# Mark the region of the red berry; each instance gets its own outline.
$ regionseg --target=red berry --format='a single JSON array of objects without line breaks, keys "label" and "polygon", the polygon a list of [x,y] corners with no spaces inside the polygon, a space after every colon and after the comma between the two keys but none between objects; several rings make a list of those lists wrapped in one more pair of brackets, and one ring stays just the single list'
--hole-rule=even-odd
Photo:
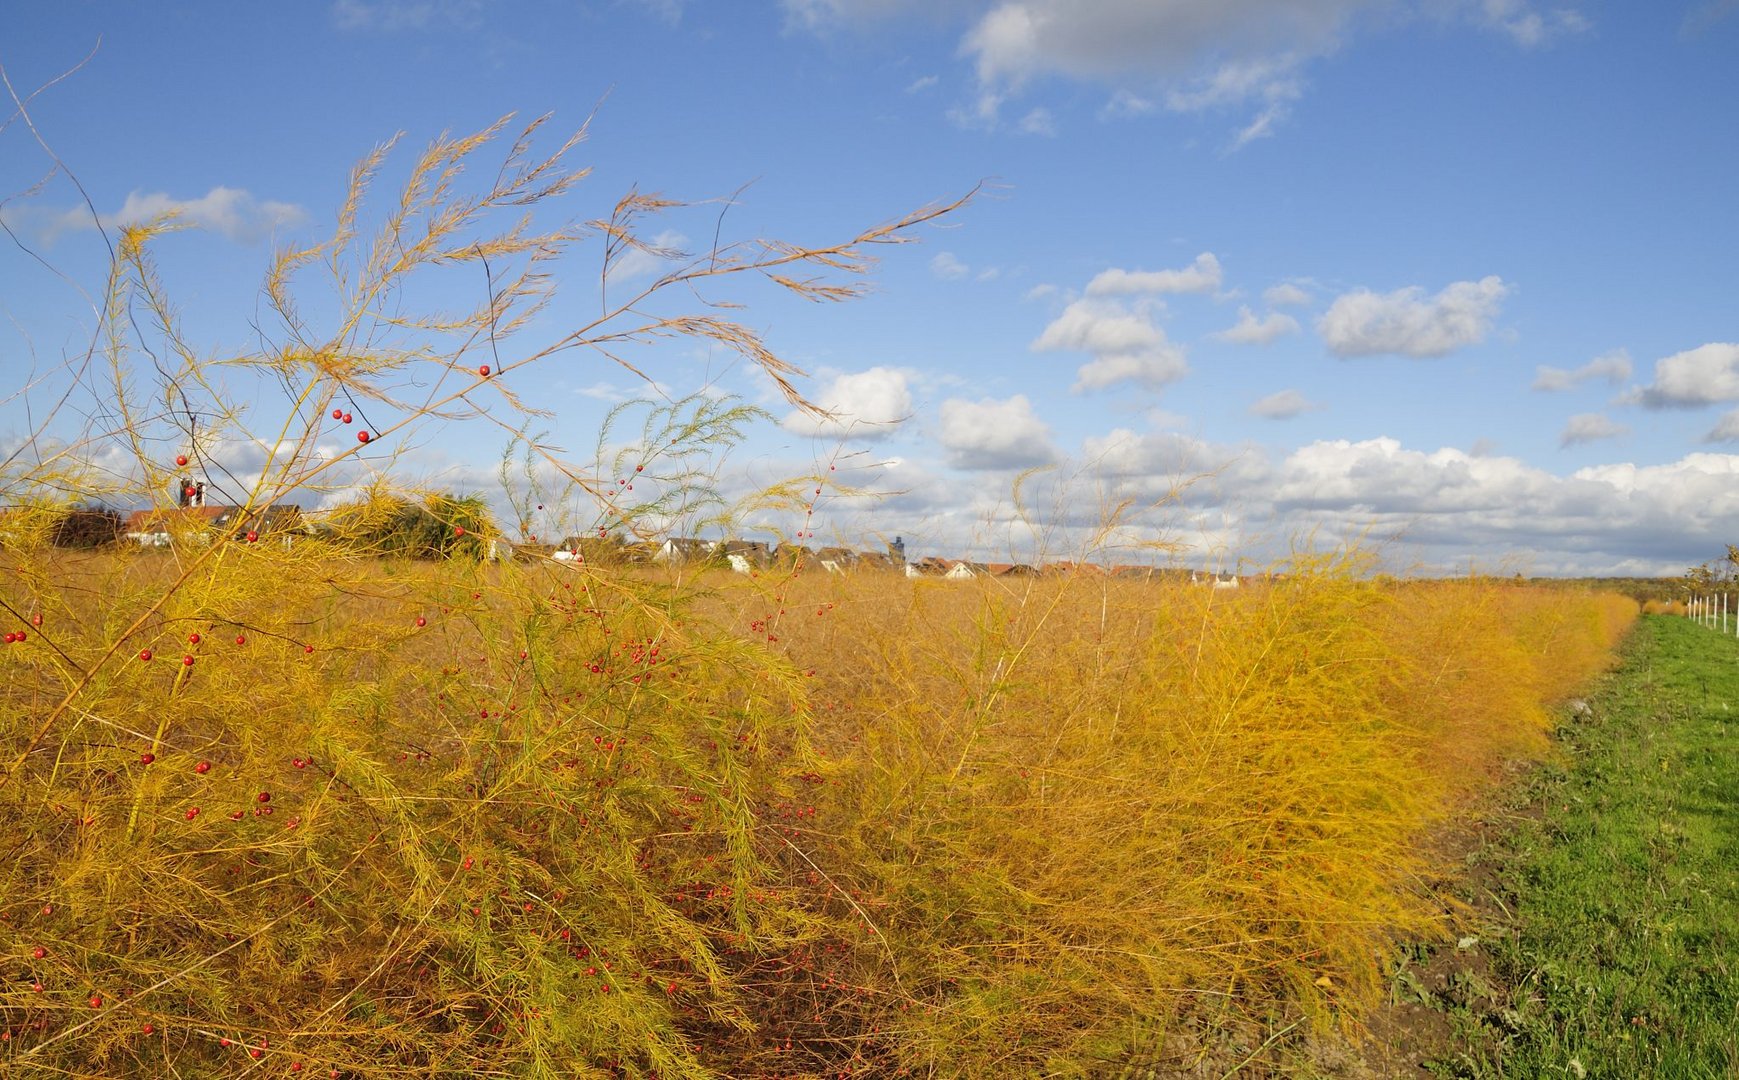
[{"label": "red berry", "polygon": [[220,1039],[220,1046],[226,1048],[230,1047],[233,1043],[229,1038],[225,1037]]},{"label": "red berry", "polygon": [[249,1049],[249,1056],[257,1060],[263,1057],[263,1051],[257,1048]]},{"label": "red berry", "polygon": [[190,644],[199,644],[201,640],[201,636],[196,632],[189,634],[188,640]]},{"label": "red berry", "polygon": [[461,537],[465,535],[465,530],[463,526],[455,526],[454,533],[455,536]]},{"label": "red berry", "polygon": [[199,807],[191,807],[186,812],[185,819],[191,821],[198,817],[201,811]]},{"label": "red berry", "polygon": [[368,431],[363,430],[358,432],[357,438],[359,442],[365,444],[369,442],[371,437]]},{"label": "red berry", "polygon": [[303,1071],[304,1066],[301,1061],[291,1062],[290,1071],[295,1072]]},{"label": "red berry", "polygon": [[103,1000],[100,995],[93,994],[90,998],[88,1003],[90,1008],[95,1009],[100,1009],[103,1004]]},{"label": "red berry", "polygon": [[184,489],[184,494],[190,499],[194,497],[197,493],[195,488],[191,486]]},{"label": "red berry", "polygon": [[153,655],[150,649],[145,649],[140,652],[139,657],[140,661],[150,661]]},{"label": "red berry", "polygon": [[353,422],[353,415],[347,412],[342,415],[342,420],[345,424],[349,424]]},{"label": "red berry", "polygon": [[419,616],[415,620],[417,627],[422,627],[426,626],[426,618]]},{"label": "red berry", "polygon": [[245,645],[247,639],[246,639],[245,635],[238,635],[235,640],[237,645]]},{"label": "red berry", "polygon": [[638,473],[644,470],[644,465],[636,465],[635,470]]},{"label": "red berry", "polygon": [[257,801],[262,804],[270,802],[271,798],[270,792],[262,791],[257,796]]},{"label": "red berry", "polygon": [[148,1036],[153,1034],[155,1029],[153,1024],[146,1022],[148,1023],[142,1024],[141,1033]]},{"label": "red berry", "polygon": [[201,760],[194,767],[194,771],[198,774],[205,774],[209,772],[211,765],[209,761]]},{"label": "red berry", "polygon": [[485,364],[478,367],[478,372],[481,377],[488,377],[491,373],[491,369],[489,365]]},{"label": "red berry", "polygon": [[246,533],[246,541],[249,543],[257,542],[258,536],[257,531],[251,530]]},{"label": "red berry", "polygon": [[332,418],[335,420],[342,420],[344,414],[341,408],[335,408],[332,413]]},{"label": "red berry", "polygon": [[46,957],[46,949],[41,946],[37,946],[32,951],[32,958],[40,960]]},{"label": "red berry", "polygon": [[40,993],[44,992],[44,984],[39,981],[32,982],[32,991],[36,993]]},{"label": "red berry", "polygon": [[305,653],[312,654],[315,650],[313,645],[310,644],[305,646]]},{"label": "red berry", "polygon": [[11,644],[16,642],[16,634],[11,632],[5,633],[4,642],[7,644]]},{"label": "red berry", "polygon": [[195,663],[193,655],[185,655],[182,662],[185,667],[190,667]]},{"label": "red berry", "polygon": [[148,751],[140,754],[140,761],[141,765],[150,766],[155,760],[155,755]]},{"label": "red berry", "polygon": [[182,454],[176,456],[175,460],[176,466],[184,466],[188,464],[188,459],[186,455]]}]

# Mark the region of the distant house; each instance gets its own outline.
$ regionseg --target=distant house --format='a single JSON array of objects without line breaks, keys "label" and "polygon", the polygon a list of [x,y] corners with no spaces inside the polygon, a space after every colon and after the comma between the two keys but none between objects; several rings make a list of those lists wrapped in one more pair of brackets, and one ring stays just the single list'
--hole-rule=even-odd
[{"label": "distant house", "polygon": [[848,548],[837,546],[820,548],[816,553],[816,559],[822,569],[830,573],[839,574],[852,570],[858,565],[859,554]]},{"label": "distant house", "polygon": [[125,538],[146,547],[161,547],[170,544],[174,531],[190,532],[196,529],[206,533],[226,508],[188,505],[170,510],[147,509],[133,512],[126,519],[123,532]]},{"label": "distant house", "polygon": [[998,577],[1007,577],[1036,576],[1038,572],[1035,568],[1027,564],[1015,563],[991,563],[985,564],[985,569],[990,575]]},{"label": "distant house", "polygon": [[1080,561],[1058,561],[1045,564],[1042,569],[1043,574],[1050,575],[1080,577],[1102,577],[1109,576],[1110,571],[1105,567],[1095,563]]},{"label": "distant house", "polygon": [[626,552],[620,537],[612,535],[603,537],[593,536],[571,536],[563,538],[550,555],[555,561],[592,565],[618,565],[624,560]]},{"label": "distant house", "polygon": [[726,540],[718,547],[718,552],[723,555],[733,571],[744,574],[767,568],[773,562],[773,553],[768,544],[760,541]]},{"label": "distant house", "polygon": [[686,537],[671,537],[659,545],[652,557],[652,561],[672,565],[691,562],[704,561],[712,555],[718,546],[718,542]]},{"label": "distant house", "polygon": [[894,571],[903,569],[905,565],[903,559],[896,559],[893,555],[879,552],[866,552],[857,554],[856,561],[857,567],[862,570],[877,570]]},{"label": "distant house", "polygon": [[971,563],[960,561],[953,564],[942,576],[948,580],[970,580],[980,575]]},{"label": "distant house", "polygon": [[1216,590],[1237,589],[1241,584],[1239,577],[1235,575],[1223,575],[1215,574],[1212,581],[1212,588]]},{"label": "distant house", "polygon": [[236,506],[190,504],[172,509],[147,509],[129,514],[122,529],[125,538],[147,547],[167,546],[177,531],[207,540],[217,536],[241,540],[251,532],[258,539],[273,536],[285,543],[307,530],[300,506],[292,504],[282,504],[254,510]]}]

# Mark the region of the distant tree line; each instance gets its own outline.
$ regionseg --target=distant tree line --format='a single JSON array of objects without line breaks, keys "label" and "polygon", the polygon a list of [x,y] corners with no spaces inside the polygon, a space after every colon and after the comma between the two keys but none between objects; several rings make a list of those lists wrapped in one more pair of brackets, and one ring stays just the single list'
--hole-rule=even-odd
[{"label": "distant tree line", "polygon": [[[318,522],[304,525],[302,532],[348,549],[386,557],[416,559],[487,558],[491,543],[500,534],[483,496],[435,493],[418,500],[396,495],[374,495],[323,514]],[[125,517],[121,511],[95,502],[54,510],[17,508],[3,514],[58,548],[93,549],[118,542],[124,537]]]}]

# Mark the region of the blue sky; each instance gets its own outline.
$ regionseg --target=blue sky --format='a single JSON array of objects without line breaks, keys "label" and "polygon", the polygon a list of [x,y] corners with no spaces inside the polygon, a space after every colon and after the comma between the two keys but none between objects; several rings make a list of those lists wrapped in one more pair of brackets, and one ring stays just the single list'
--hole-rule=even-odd
[{"label": "blue sky", "polygon": [[[613,400],[647,393],[734,392],[772,412],[716,470],[730,493],[813,470],[827,474],[816,531],[848,542],[899,532],[915,554],[1027,555],[1035,539],[1059,556],[1088,546],[1106,506],[1131,498],[1139,509],[1113,547],[1166,539],[1194,566],[1267,561],[1300,539],[1382,538],[1395,565],[1606,573],[1676,572],[1739,537],[1739,3],[1479,0],[801,0],[731,4],[694,0],[344,0],[273,6],[38,4],[10,13],[0,61],[21,98],[97,51],[81,69],[29,101],[29,118],[110,227],[166,209],[203,228],[162,238],[154,251],[189,336],[213,357],[258,348],[259,285],[275,247],[329,234],[352,163],[397,131],[406,133],[377,190],[389,192],[416,150],[444,131],[470,132],[511,111],[569,130],[597,114],[575,160],[595,170],[552,214],[596,218],[631,186],[701,204],[644,224],[644,238],[695,253],[721,235],[820,244],[984,185],[970,205],[881,256],[865,299],[822,306],[747,289],[741,318],[810,376],[801,387],[846,423],[795,417],[747,363],[685,341],[637,352],[652,389],[596,353],[568,353],[512,371],[513,389],[552,411],[551,436],[584,459]],[[74,286],[100,291],[108,252],[78,194],[9,104],[0,142],[0,212],[16,238],[0,247],[0,382],[32,388],[0,402],[0,438],[15,447],[63,389],[64,362],[88,349],[93,316]],[[405,479],[493,492],[501,429],[470,421],[347,463],[349,481],[387,465]],[[557,299],[512,349],[524,356],[597,308],[596,243],[561,263]],[[474,302],[475,284],[437,281],[407,303]],[[615,286],[653,280],[667,266],[646,258],[616,272]],[[839,495],[831,460],[879,500]]]}]

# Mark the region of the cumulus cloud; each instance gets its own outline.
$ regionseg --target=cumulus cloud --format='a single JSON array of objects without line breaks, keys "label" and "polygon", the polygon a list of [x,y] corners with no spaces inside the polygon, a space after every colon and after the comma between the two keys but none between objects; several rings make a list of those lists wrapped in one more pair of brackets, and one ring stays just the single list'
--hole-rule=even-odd
[{"label": "cumulus cloud", "polygon": [[1310,302],[1311,296],[1307,291],[1295,284],[1289,283],[1282,283],[1271,287],[1263,292],[1263,300],[1269,307],[1302,306]]},{"label": "cumulus cloud", "polygon": [[1529,0],[1480,0],[1479,19],[1484,25],[1505,35],[1524,48],[1538,47],[1565,36],[1581,33],[1591,28],[1588,19],[1573,7],[1559,6],[1543,11]]},{"label": "cumulus cloud", "polygon": [[1211,335],[1216,339],[1235,344],[1267,345],[1284,335],[1301,332],[1297,319],[1283,313],[1272,312],[1262,319],[1257,319],[1249,307],[1240,305],[1238,322],[1232,327]]},{"label": "cumulus cloud", "polygon": [[[182,222],[218,233],[233,241],[247,243],[264,239],[277,229],[294,227],[308,221],[308,213],[298,205],[272,200],[259,200],[246,190],[217,186],[197,199],[176,199],[163,192],[131,192],[118,211],[100,216],[101,227],[108,229],[138,224],[169,215]],[[95,229],[98,223],[83,209],[72,209],[58,215],[47,229],[50,237],[62,232]]]},{"label": "cumulus cloud", "polygon": [[1614,421],[1602,413],[1584,413],[1571,416],[1560,436],[1560,446],[1566,448],[1575,445],[1621,436],[1629,433],[1629,428]]},{"label": "cumulus cloud", "polygon": [[1149,294],[1210,293],[1218,290],[1222,281],[1222,269],[1216,256],[1209,252],[1203,252],[1187,267],[1175,270],[1147,271],[1131,271],[1115,268],[1105,270],[1094,277],[1085,289],[1088,296],[1111,296]]},{"label": "cumulus cloud", "polygon": [[841,374],[832,379],[812,399],[830,415],[820,417],[794,410],[781,421],[783,427],[799,435],[844,439],[876,440],[892,434],[900,422],[912,414],[913,404],[907,371],[878,365],[863,372]]},{"label": "cumulus cloud", "polygon": [[1618,349],[1601,356],[1576,369],[1565,369],[1544,365],[1537,366],[1532,389],[1551,392],[1568,390],[1584,382],[1602,378],[1610,383],[1619,384],[1629,379],[1633,372],[1632,359],[1626,350]]},{"label": "cumulus cloud", "polygon": [[1715,427],[1704,437],[1704,442],[1739,442],[1739,410],[1733,410],[1724,414]]},{"label": "cumulus cloud", "polygon": [[1251,405],[1249,410],[1252,414],[1270,419],[1282,420],[1293,418],[1305,412],[1321,408],[1304,397],[1302,393],[1295,389],[1287,389],[1266,396]]},{"label": "cumulus cloud", "polygon": [[1653,382],[1642,388],[1637,396],[1641,403],[1649,408],[1692,407],[1739,400],[1739,344],[1718,342],[1706,344],[1656,361]]},{"label": "cumulus cloud", "polygon": [[956,280],[966,277],[970,271],[969,266],[960,261],[956,256],[949,252],[943,250],[930,260],[930,269],[936,277],[946,280]]},{"label": "cumulus cloud", "polygon": [[1484,340],[1510,288],[1497,276],[1489,276],[1478,281],[1455,282],[1429,298],[1421,287],[1411,287],[1380,295],[1363,289],[1340,295],[1318,322],[1318,331],[1334,354],[1343,357],[1395,354],[1420,358],[1439,357]]},{"label": "cumulus cloud", "polygon": [[1115,302],[1085,299],[1070,304],[1031,344],[1034,351],[1071,351],[1092,353],[1093,359],[1078,369],[1075,391],[1099,389],[1124,381],[1132,381],[1155,390],[1182,377],[1189,370],[1182,347],[1170,341],[1145,310],[1133,310]]},{"label": "cumulus cloud", "polygon": [[954,467],[970,470],[1018,469],[1048,464],[1057,458],[1048,427],[1040,420],[1026,396],[1018,394],[1005,400],[987,398],[976,402],[963,399],[949,399],[942,404],[940,411],[940,442]]}]

